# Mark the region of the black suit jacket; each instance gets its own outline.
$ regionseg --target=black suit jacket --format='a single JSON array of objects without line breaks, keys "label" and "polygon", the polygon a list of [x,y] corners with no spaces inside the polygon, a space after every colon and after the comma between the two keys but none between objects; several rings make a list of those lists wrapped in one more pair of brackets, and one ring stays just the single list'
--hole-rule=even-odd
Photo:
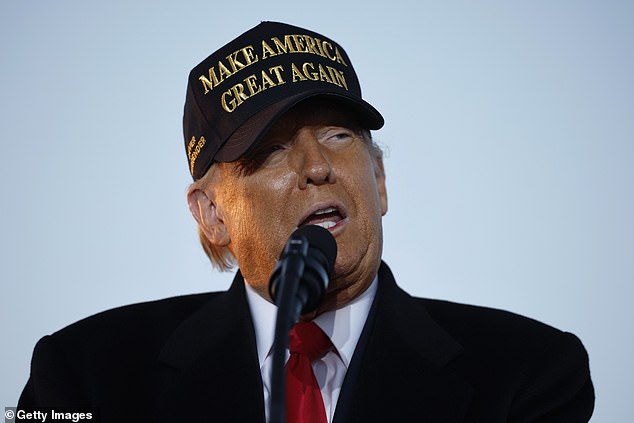
[{"label": "black suit jacket", "polygon": [[[592,414],[594,397],[585,350],[576,337],[533,320],[503,311],[434,300],[413,298],[397,287],[389,268],[383,263],[380,269],[377,295],[346,376],[335,414],[334,423],[355,422],[587,422]],[[263,390],[252,323],[242,278],[238,273],[229,291],[180,297],[123,307],[89,317],[39,341],[34,351],[30,378],[19,401],[20,408],[83,406],[99,408],[103,422],[264,422]]]}]

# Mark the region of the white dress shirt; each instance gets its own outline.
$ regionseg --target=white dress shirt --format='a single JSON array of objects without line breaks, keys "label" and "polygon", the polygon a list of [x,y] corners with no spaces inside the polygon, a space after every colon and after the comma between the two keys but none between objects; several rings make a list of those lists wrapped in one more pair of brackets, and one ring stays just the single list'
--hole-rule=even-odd
[{"label": "white dress shirt", "polygon": [[[343,381],[376,293],[378,282],[376,277],[369,288],[357,298],[343,308],[321,314],[314,321],[330,339],[337,351],[330,351],[322,358],[311,363],[321,391],[328,422],[331,423]],[[274,337],[277,307],[262,297],[245,282],[248,303],[253,320],[256,338],[257,351],[264,389],[265,411],[268,421],[272,360],[272,348]],[[289,354],[287,349],[287,360]]]}]

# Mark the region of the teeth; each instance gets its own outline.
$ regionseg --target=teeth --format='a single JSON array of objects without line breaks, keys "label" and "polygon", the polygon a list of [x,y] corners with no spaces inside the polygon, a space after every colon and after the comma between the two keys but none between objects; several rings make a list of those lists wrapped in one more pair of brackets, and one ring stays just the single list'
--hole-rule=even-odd
[{"label": "teeth", "polygon": [[329,207],[329,208],[321,210],[318,211],[313,214],[318,215],[329,213],[337,211],[335,210],[337,209],[333,207]]},{"label": "teeth", "polygon": [[325,222],[316,223],[315,225],[328,229],[335,226],[336,224],[336,222],[330,221],[323,221]]}]

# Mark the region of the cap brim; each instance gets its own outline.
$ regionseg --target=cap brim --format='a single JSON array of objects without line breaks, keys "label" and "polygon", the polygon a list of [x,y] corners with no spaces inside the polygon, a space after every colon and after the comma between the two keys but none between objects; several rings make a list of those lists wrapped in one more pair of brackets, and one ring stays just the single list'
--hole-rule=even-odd
[{"label": "cap brim", "polygon": [[372,105],[361,99],[348,97],[337,93],[330,93],[317,90],[313,92],[308,91],[286,98],[267,107],[253,115],[238,128],[217,151],[213,160],[223,162],[231,162],[237,160],[258,143],[277,120],[290,109],[299,103],[309,98],[322,97],[329,97],[351,108],[364,129],[375,130],[380,129],[384,124],[384,118]]}]

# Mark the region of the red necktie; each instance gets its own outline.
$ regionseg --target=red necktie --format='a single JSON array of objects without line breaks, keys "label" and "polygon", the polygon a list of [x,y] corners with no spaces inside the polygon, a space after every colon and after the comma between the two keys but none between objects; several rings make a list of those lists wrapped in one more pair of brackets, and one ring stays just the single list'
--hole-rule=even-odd
[{"label": "red necktie", "polygon": [[314,322],[302,322],[296,324],[292,329],[289,335],[289,341],[290,357],[286,365],[287,372],[286,381],[286,423],[327,423],[326,414],[320,389],[312,368],[311,362],[324,356],[332,346],[331,341]]}]

